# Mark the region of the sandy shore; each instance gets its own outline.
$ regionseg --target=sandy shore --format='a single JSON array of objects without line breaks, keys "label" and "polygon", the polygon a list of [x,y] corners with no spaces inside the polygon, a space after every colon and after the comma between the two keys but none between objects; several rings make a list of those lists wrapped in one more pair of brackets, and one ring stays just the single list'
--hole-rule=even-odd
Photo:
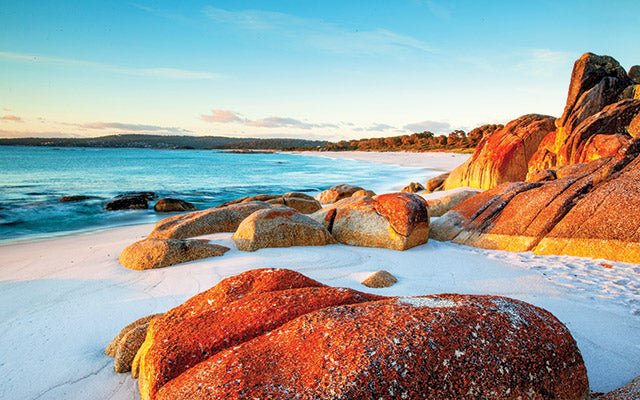
[{"label": "sandy shore", "polygon": [[334,158],[342,158],[363,161],[412,167],[426,168],[443,171],[449,171],[461,164],[469,158],[472,154],[437,152],[362,152],[354,151],[334,152],[336,151],[320,152],[307,151],[305,152],[291,152],[297,154]]},{"label": "sandy shore", "polygon": [[[112,369],[112,359],[102,353],[105,346],[124,325],[143,315],[165,311],[226,277],[252,268],[265,267],[291,268],[329,285],[343,286],[388,295],[418,295],[447,292],[496,294],[517,298],[548,309],[565,323],[576,339],[586,363],[592,388],[602,392],[621,385],[640,374],[640,285],[637,279],[640,269],[638,265],[610,262],[610,269],[601,264],[605,261],[566,257],[542,257],[531,254],[489,251],[433,241],[405,252],[338,245],[281,249],[264,249],[251,254],[237,251],[229,233],[206,236],[209,240],[232,248],[224,256],[151,271],[131,271],[119,265],[117,258],[123,248],[146,235],[152,229],[148,224],[45,240],[0,246],[0,377],[0,399],[127,399],[138,398],[135,383],[127,374],[115,374]],[[359,283],[367,274],[384,268],[398,277],[399,283],[388,289],[367,289]],[[397,160],[388,154],[363,153],[379,162]],[[429,164],[434,157],[422,155],[425,168],[436,168]]]}]

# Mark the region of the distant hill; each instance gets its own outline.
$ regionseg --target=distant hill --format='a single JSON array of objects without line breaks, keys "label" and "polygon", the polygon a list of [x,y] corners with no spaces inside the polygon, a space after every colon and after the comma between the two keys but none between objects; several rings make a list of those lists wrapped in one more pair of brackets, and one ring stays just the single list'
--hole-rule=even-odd
[{"label": "distant hill", "polygon": [[79,147],[118,148],[144,148],[167,149],[275,149],[282,150],[298,148],[315,148],[327,145],[328,141],[316,141],[300,139],[278,138],[270,139],[248,138],[237,138],[217,136],[175,136],[132,134],[123,134],[89,138],[12,138],[0,139],[0,145],[15,146]]},{"label": "distant hill", "polygon": [[380,152],[391,151],[404,151],[413,152],[436,151],[447,151],[472,152],[483,137],[502,127],[502,125],[485,125],[476,128],[467,133],[461,130],[456,130],[446,135],[441,135],[437,136],[433,133],[428,131],[407,135],[390,137],[358,139],[348,141],[332,142],[327,144],[319,149],[321,151],[376,151]]}]

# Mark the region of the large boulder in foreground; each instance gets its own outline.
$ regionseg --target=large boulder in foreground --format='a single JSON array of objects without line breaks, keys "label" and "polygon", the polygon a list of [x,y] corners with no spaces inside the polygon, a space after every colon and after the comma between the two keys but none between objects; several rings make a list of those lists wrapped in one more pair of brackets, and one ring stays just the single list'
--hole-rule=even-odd
[{"label": "large boulder in foreground", "polygon": [[239,226],[233,237],[239,250],[248,251],[255,251],[262,248],[301,246],[319,246],[336,243],[334,239],[324,226],[315,220],[288,207],[278,207],[278,208],[258,210],[245,219]]},{"label": "large boulder in foreground", "polygon": [[322,208],[321,204],[313,197],[303,193],[295,192],[291,192],[281,195],[272,195],[264,194],[237,199],[226,203],[221,204],[218,208],[235,204],[259,201],[267,202],[269,204],[286,206],[294,209],[304,214],[310,214],[317,211]]},{"label": "large boulder in foreground", "polygon": [[132,371],[137,375],[142,400],[157,398],[157,393],[165,384],[213,355],[265,334],[302,315],[328,307],[376,300],[381,297],[346,289],[328,287],[295,272],[287,270],[262,269],[249,271],[238,276],[226,279],[211,289],[198,295],[154,320],[149,327],[146,339],[136,357]]},{"label": "large boulder in foreground", "polygon": [[162,198],[157,201],[154,206],[154,210],[157,212],[172,212],[191,211],[196,209],[195,205],[189,202],[180,199],[168,198]]},{"label": "large boulder in foreground", "polygon": [[347,184],[340,184],[342,185],[337,185],[325,190],[316,196],[318,201],[323,204],[329,204],[334,203],[340,200],[350,197],[355,193],[359,191],[364,189],[360,187]]},{"label": "large boulder in foreground", "polygon": [[[152,344],[141,357],[140,374],[141,399],[226,399],[243,398],[364,399],[391,398],[414,399],[495,398],[508,399],[529,398],[586,399],[589,393],[585,366],[576,344],[566,327],[547,311],[520,301],[497,296],[443,294],[420,297],[390,298],[374,297],[349,290],[315,286],[297,289],[273,291],[257,294],[241,289],[244,297],[226,304],[217,302],[218,296],[203,297],[211,311],[178,322],[166,315],[152,322],[146,343]],[[190,315],[188,307],[182,314]]]},{"label": "large boulder in foreground", "polygon": [[324,225],[338,242],[355,246],[387,248],[397,250],[405,250],[427,242],[429,233],[429,221],[428,204],[423,198],[417,195],[408,193],[391,193],[377,196],[373,198],[366,196],[346,199],[326,207],[310,216]]},{"label": "large boulder in foreground", "polygon": [[214,244],[210,244],[207,240],[196,240],[166,239],[148,238],[134,243],[123,250],[119,258],[120,263],[127,268],[137,270],[142,270],[160,268],[195,260],[224,255],[230,248]]},{"label": "large boulder in foreground", "polygon": [[485,248],[518,251],[532,251],[538,254],[558,254],[610,259],[636,263],[640,263],[640,216],[636,211],[640,206],[640,159],[638,155],[640,143],[636,141],[620,151],[619,155],[599,159],[590,163],[571,166],[572,174],[564,177],[558,169],[558,179],[548,181],[524,182],[505,184],[477,195],[459,205],[433,223],[431,227],[431,237],[437,240],[451,240],[455,242]]},{"label": "large boulder in foreground", "polygon": [[182,239],[209,234],[221,232],[235,232],[238,227],[243,220],[254,212],[262,209],[271,208],[271,204],[259,201],[255,201],[245,203],[235,204],[220,208],[214,208],[175,216],[163,219],[156,224],[153,231],[149,235],[150,238],[173,239]]},{"label": "large boulder in foreground", "polygon": [[528,171],[529,160],[536,151],[543,138],[555,130],[554,117],[535,114],[529,114],[512,121],[502,128],[496,130],[481,141],[470,159],[452,171],[444,183],[443,188],[447,190],[466,186],[483,189],[489,189],[503,183],[524,180]]}]

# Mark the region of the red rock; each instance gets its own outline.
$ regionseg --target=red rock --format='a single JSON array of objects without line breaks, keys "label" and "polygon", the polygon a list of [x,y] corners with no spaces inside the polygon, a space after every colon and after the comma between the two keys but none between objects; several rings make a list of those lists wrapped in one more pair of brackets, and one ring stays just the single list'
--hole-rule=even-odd
[{"label": "red rock", "polygon": [[326,307],[375,300],[378,296],[361,293],[353,290],[327,287],[292,271],[258,270],[247,273],[227,281],[223,281],[215,287],[152,321],[148,329],[146,339],[136,357],[133,368],[138,372],[139,386],[142,399],[154,399],[158,389],[173,378],[216,353],[266,333],[299,316]]},{"label": "red rock", "polygon": [[636,400],[640,399],[640,377],[636,377],[636,378],[626,385],[596,398],[598,400]]},{"label": "red rock", "polygon": [[525,179],[528,169],[528,163],[543,139],[555,129],[553,117],[534,114],[529,114],[510,122],[503,128],[495,131],[480,142],[471,158],[466,162],[452,171],[444,184],[445,190],[466,186],[484,189],[489,189],[505,182],[521,181]]},{"label": "red rock", "polygon": [[428,242],[429,223],[428,204],[423,198],[415,194],[403,193],[377,195],[375,199],[367,196],[345,199],[322,209],[310,217],[324,225],[338,242],[355,246],[389,248],[397,250],[404,250]]},{"label": "red rock", "polygon": [[581,153],[579,160],[582,163],[593,161],[601,158],[615,155],[624,147],[628,145],[632,138],[628,135],[617,134],[613,135],[605,135],[599,134],[593,136],[588,139]]},{"label": "red rock", "polygon": [[505,399],[529,398],[586,399],[589,393],[585,367],[576,343],[564,325],[548,312],[523,302],[502,297],[446,294],[423,297],[392,299],[326,308],[303,315],[261,336],[220,352],[191,368],[163,386],[158,393],[157,399],[232,399],[236,398],[365,399],[391,398],[418,399],[498,398]]}]

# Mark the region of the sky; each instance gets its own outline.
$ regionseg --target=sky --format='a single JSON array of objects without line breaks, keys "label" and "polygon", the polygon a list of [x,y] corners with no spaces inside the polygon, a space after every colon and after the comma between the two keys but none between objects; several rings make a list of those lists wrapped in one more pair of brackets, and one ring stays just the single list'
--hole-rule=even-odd
[{"label": "sky", "polygon": [[216,1],[20,1],[6,1],[0,9],[0,137],[78,137],[125,133],[235,136],[240,137],[291,137],[330,140],[392,136],[427,130],[443,135],[457,128],[467,131],[484,123],[505,123],[526,113],[562,114],[573,62],[586,51],[614,56],[626,69],[640,62],[640,1],[549,0],[523,1],[366,0]]}]

